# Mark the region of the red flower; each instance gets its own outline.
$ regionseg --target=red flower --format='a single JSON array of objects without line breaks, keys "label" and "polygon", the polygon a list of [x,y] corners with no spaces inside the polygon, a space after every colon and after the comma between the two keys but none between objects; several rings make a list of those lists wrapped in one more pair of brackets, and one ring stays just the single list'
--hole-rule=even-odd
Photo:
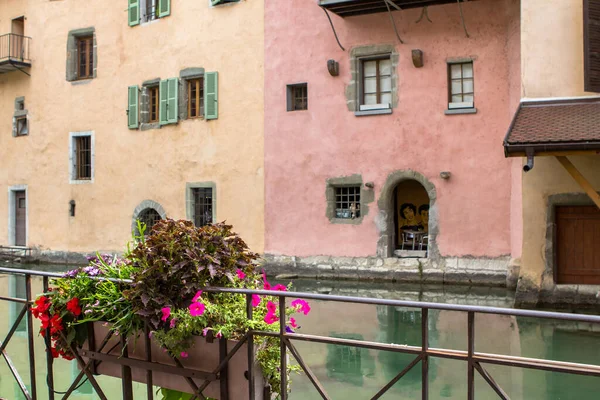
[{"label": "red flower", "polygon": [[55,314],[50,320],[50,332],[51,334],[55,334],[63,330],[64,328],[62,325],[62,320],[58,314]]},{"label": "red flower", "polygon": [[43,329],[47,329],[50,325],[50,318],[48,314],[42,314],[41,316],[40,314],[41,326]]},{"label": "red flower", "polygon": [[79,305],[79,300],[78,298],[74,298],[67,302],[66,306],[67,310],[68,310],[76,316],[79,316],[81,313],[81,308]]},{"label": "red flower", "polygon": [[33,315],[37,318],[39,318],[39,316],[47,312],[50,306],[49,298],[48,298],[44,296],[40,296],[35,302],[36,306],[31,308]]},{"label": "red flower", "polygon": [[53,358],[57,358],[59,357],[59,353],[55,347],[52,347],[50,348],[52,355]]}]

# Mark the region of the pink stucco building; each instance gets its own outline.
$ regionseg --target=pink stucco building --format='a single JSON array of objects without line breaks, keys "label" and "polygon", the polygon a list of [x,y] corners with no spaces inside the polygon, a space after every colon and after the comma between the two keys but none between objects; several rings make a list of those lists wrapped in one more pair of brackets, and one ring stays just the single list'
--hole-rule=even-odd
[{"label": "pink stucco building", "polygon": [[[365,2],[338,0],[279,1],[265,1],[265,256],[270,269],[312,275],[348,277],[363,276],[402,280],[418,277],[430,281],[482,281],[501,284],[511,279],[511,258],[519,256],[520,238],[511,237],[511,210],[520,207],[520,194],[513,189],[522,172],[504,157],[501,144],[520,96],[519,2],[515,0],[483,0],[407,8],[402,11],[370,8]],[[322,8],[328,10],[342,49]]]}]

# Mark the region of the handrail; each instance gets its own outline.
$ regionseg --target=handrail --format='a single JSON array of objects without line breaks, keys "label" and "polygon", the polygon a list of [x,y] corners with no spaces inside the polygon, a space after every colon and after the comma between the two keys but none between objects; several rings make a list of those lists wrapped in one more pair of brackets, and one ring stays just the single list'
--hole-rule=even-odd
[{"label": "handrail", "polygon": [[[306,364],[295,346],[293,341],[306,341],[411,354],[416,357],[389,382],[370,399],[379,399],[412,368],[421,363],[422,385],[422,399],[428,400],[428,390],[429,361],[431,357],[459,360],[467,363],[468,399],[474,399],[475,370],[480,374],[492,389],[503,399],[509,398],[484,367],[484,364],[500,365],[518,368],[559,372],[576,375],[600,376],[600,365],[588,364],[479,352],[475,352],[475,317],[477,313],[583,322],[600,324],[600,316],[529,310],[385,299],[330,295],[313,293],[210,287],[205,287],[205,292],[238,294],[245,295],[248,317],[252,315],[251,299],[253,294],[277,297],[280,307],[279,331],[250,331],[230,353],[221,354],[221,364],[213,373],[218,375],[227,368],[227,363],[244,340],[248,342],[248,365],[254,365],[253,336],[267,336],[279,338],[282,355],[288,352],[295,358],[323,399],[330,398],[316,376]],[[289,297],[326,301],[414,308],[421,310],[421,345],[394,344],[287,332],[285,318],[286,301]],[[14,377],[26,398],[36,400],[36,380],[31,380],[31,395],[6,353],[6,347],[21,320],[27,315],[29,359],[30,364],[35,362],[34,353],[31,305],[33,301],[31,290],[31,276],[43,277],[43,290],[47,291],[49,278],[60,278],[66,276],[60,273],[0,267],[0,274],[26,275],[26,300],[0,296],[0,300],[24,303],[23,309],[15,321],[7,336],[0,344],[0,352],[7,362]],[[467,351],[429,347],[428,316],[430,310],[458,311],[467,313]],[[125,372],[131,366],[147,369],[148,377],[148,399],[152,399],[151,381],[152,371],[168,371],[170,367],[153,362],[129,359],[125,349],[121,357],[113,357],[101,352],[102,347],[97,351],[72,349],[82,370],[67,393],[71,393],[85,374],[100,398],[105,398],[103,393],[92,373],[88,370],[93,360],[120,364]],[[49,399],[54,399],[52,357],[47,355]],[[132,400],[130,372],[122,378],[124,398]],[[186,377],[192,390],[198,398],[203,398],[202,391],[212,379],[208,379],[199,387]],[[281,400],[287,400],[287,375],[281,374]],[[177,367],[183,369],[175,375],[191,376],[198,372],[184,367],[175,360]],[[114,281],[127,284],[134,283],[129,279],[111,279],[100,277],[90,277],[94,279]],[[280,371],[287,371],[287,357],[280,357]],[[249,375],[249,386],[250,400],[254,398],[252,380]],[[144,339],[148,348],[150,342],[146,333]],[[45,346],[51,346],[47,334]],[[82,357],[89,359],[86,364]]]},{"label": "handrail", "polygon": [[6,34],[0,35],[0,60],[7,59],[13,61],[19,61],[23,63],[28,63],[31,61],[30,54],[30,43],[33,38],[26,36],[13,33],[8,33]]}]

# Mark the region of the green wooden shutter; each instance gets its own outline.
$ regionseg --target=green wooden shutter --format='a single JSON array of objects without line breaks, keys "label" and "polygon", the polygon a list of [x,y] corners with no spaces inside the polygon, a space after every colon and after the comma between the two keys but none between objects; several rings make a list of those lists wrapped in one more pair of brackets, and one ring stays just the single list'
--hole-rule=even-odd
[{"label": "green wooden shutter", "polygon": [[159,0],[158,3],[158,17],[164,17],[170,15],[170,0]]},{"label": "green wooden shutter", "polygon": [[128,0],[128,20],[129,26],[134,26],[139,24],[140,22],[140,11],[139,0]]},{"label": "green wooden shutter", "polygon": [[164,125],[169,123],[168,120],[167,110],[168,102],[168,80],[161,80],[159,86],[159,119],[160,125]]},{"label": "green wooden shutter", "polygon": [[178,123],[178,90],[179,82],[178,78],[172,78],[167,80],[167,89],[168,87],[167,96],[167,123]]},{"label": "green wooden shutter", "polygon": [[138,86],[129,86],[128,91],[128,108],[127,112],[128,116],[128,127],[131,129],[137,129],[139,124],[138,115],[139,108],[138,104]]},{"label": "green wooden shutter", "polygon": [[204,79],[204,94],[205,108],[204,106],[205,118],[207,120],[214,119],[218,119],[218,72],[206,72]]}]

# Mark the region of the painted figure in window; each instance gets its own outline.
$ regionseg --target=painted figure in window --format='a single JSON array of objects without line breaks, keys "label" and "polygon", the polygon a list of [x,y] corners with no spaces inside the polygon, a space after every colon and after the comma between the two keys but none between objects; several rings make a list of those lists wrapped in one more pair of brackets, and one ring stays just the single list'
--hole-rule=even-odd
[{"label": "painted figure in window", "polygon": [[350,208],[351,218],[354,219],[359,217],[360,213],[360,204],[358,203],[351,203]]},{"label": "painted figure in window", "polygon": [[419,231],[424,229],[423,225],[420,222],[417,217],[417,209],[415,205],[411,203],[405,203],[401,205],[400,210],[401,217],[405,218],[404,219],[400,229],[404,230]]},{"label": "painted figure in window", "polygon": [[429,204],[423,204],[418,208],[420,219],[421,217],[421,223],[423,227],[424,232],[428,232],[429,214]]}]

